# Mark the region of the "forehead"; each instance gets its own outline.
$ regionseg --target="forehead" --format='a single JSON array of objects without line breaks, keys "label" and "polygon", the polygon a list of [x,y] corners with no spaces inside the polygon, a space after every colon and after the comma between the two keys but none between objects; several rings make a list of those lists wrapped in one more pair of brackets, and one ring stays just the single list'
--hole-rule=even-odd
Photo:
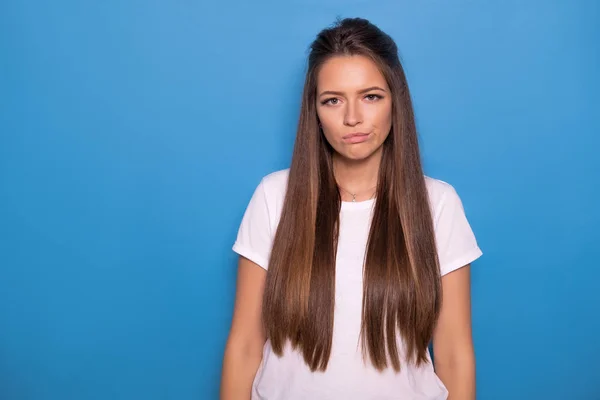
[{"label": "forehead", "polygon": [[317,88],[319,91],[326,90],[349,91],[359,90],[369,86],[380,86],[387,89],[387,84],[385,78],[375,63],[367,57],[360,55],[354,55],[350,56],[335,56],[326,61],[321,67],[317,77]]}]

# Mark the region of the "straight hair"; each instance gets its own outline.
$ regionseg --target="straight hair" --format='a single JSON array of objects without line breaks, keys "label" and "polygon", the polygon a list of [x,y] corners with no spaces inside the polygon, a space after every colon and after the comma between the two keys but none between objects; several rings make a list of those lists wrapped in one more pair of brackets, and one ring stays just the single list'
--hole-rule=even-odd
[{"label": "straight hair", "polygon": [[263,321],[266,334],[275,353],[281,355],[288,339],[294,349],[300,350],[306,363],[312,371],[326,370],[332,349],[335,293],[335,270],[341,198],[333,171],[332,157],[333,151],[320,128],[316,107],[317,76],[322,65],[332,57],[358,55],[367,57],[375,63],[388,83],[392,98],[392,130],[383,144],[375,204],[364,262],[361,343],[363,355],[379,371],[390,366],[398,372],[401,367],[398,339],[405,343],[407,361],[418,365],[427,361],[427,353],[441,305],[441,281],[429,200],[421,162],[413,108],[405,75],[393,39],[367,20],[354,18],[338,21],[333,27],[322,30],[311,45],[295,142],[282,214],[275,234],[267,275],[263,301]]}]

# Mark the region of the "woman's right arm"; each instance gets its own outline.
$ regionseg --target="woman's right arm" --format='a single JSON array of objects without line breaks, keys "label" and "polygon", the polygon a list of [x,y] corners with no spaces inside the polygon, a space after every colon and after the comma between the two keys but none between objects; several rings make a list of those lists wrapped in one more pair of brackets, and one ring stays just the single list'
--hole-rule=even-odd
[{"label": "woman's right arm", "polygon": [[239,258],[235,301],[232,322],[224,354],[220,394],[220,400],[250,400],[252,384],[256,373],[262,359],[262,353],[266,338],[262,323],[262,300],[267,270],[244,257]]}]

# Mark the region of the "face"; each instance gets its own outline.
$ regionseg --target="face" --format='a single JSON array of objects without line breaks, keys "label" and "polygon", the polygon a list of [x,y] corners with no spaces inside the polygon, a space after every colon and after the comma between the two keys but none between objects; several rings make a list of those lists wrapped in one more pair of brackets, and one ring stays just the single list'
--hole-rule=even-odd
[{"label": "face", "polygon": [[345,159],[357,161],[366,159],[379,152],[384,141],[390,133],[392,121],[392,102],[390,90],[384,77],[374,62],[367,57],[355,55],[333,57],[323,64],[317,78],[317,113],[326,139],[338,155]]}]

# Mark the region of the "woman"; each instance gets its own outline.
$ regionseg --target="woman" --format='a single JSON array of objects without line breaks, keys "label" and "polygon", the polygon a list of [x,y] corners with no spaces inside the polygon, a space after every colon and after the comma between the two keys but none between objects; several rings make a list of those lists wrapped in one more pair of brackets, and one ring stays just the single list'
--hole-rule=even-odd
[{"label": "woman", "polygon": [[[246,211],[233,248],[240,255],[236,298],[232,325],[225,352],[221,388],[221,399],[447,399],[475,399],[475,364],[470,321],[470,263],[482,254],[464,213],[460,198],[450,184],[423,175],[410,94],[394,40],[364,19],[345,19],[320,33],[311,47],[291,168],[269,174],[259,184]],[[427,347],[433,341],[435,373]]]}]

